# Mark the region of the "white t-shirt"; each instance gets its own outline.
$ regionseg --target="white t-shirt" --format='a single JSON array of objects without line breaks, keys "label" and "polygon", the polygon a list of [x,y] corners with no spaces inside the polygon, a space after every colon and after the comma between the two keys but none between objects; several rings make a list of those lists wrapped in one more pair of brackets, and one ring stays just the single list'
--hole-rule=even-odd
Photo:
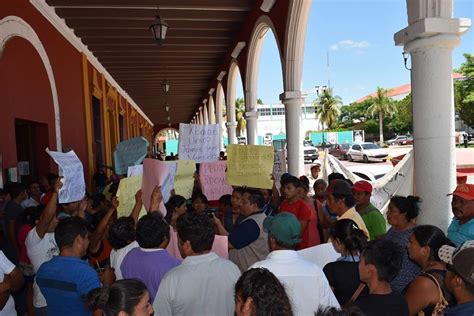
[{"label": "white t-shirt", "polygon": [[[34,199],[31,197],[21,202],[21,206],[25,209],[29,207],[35,207],[39,205],[41,203],[39,203]],[[41,198],[43,196],[42,194]]]},{"label": "white t-shirt", "polygon": [[[3,282],[4,278],[6,274],[10,274],[14,269],[15,265],[7,259],[3,252],[4,251],[0,251],[0,282]],[[15,304],[12,296],[10,295],[8,300],[4,307],[0,312],[0,316],[16,316],[17,314],[15,308]]]},{"label": "white t-shirt", "polygon": [[126,246],[122,248],[117,250],[113,249],[110,254],[110,263],[111,267],[115,269],[115,272],[116,280],[120,280],[124,278],[123,277],[121,271],[121,265],[124,258],[128,253],[131,250],[139,246],[137,242],[133,240],[133,242]]},{"label": "white t-shirt", "polygon": [[[54,256],[59,254],[59,250],[54,237],[54,233],[46,233],[42,239],[39,236],[36,230],[35,226],[28,234],[25,243],[27,249],[27,253],[30,260],[33,266],[35,274],[44,262],[51,260]],[[33,288],[34,290],[33,303],[34,307],[39,308],[47,306],[46,301],[35,281]]]},{"label": "white t-shirt", "polygon": [[284,286],[292,305],[294,315],[309,316],[313,316],[319,307],[335,307],[339,308],[340,306],[332,290],[324,273],[320,267],[304,259],[292,250],[278,250],[270,253],[266,260],[261,261],[254,264],[249,268],[266,268],[276,276]]}]

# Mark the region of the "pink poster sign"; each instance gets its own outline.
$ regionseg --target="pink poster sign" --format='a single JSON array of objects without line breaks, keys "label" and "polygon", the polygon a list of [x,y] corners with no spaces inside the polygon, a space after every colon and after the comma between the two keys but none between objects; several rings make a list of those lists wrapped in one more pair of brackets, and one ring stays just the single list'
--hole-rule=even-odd
[{"label": "pink poster sign", "polygon": [[203,192],[206,197],[211,201],[219,200],[220,197],[227,194],[232,194],[233,188],[226,183],[226,175],[227,161],[216,161],[218,162],[206,163],[201,163],[199,171],[200,181]]}]

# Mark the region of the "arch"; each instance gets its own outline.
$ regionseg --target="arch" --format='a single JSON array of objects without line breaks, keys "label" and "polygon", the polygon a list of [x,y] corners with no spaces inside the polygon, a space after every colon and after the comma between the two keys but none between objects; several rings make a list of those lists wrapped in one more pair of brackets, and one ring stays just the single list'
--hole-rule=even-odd
[{"label": "arch", "polygon": [[219,126],[220,144],[220,151],[224,151],[224,133],[225,129],[224,120],[224,114],[223,112],[225,104],[225,96],[223,88],[222,83],[219,81],[216,88],[216,100],[215,104],[216,108],[216,122]]},{"label": "arch", "polygon": [[289,6],[288,19],[286,27],[285,41],[283,65],[284,67],[283,75],[284,79],[284,91],[301,91],[301,87],[304,57],[304,48],[307,26],[312,0],[291,0]]},{"label": "arch", "polygon": [[227,120],[228,136],[228,140],[229,144],[236,144],[236,127],[237,125],[235,111],[236,90],[237,76],[241,77],[239,67],[237,61],[234,59],[231,63],[229,68],[228,77],[226,96],[227,96]]},{"label": "arch", "polygon": [[282,50],[280,43],[278,39],[276,30],[271,20],[267,15],[263,15],[256,21],[254,29],[253,29],[248,50],[247,60],[247,64],[245,85],[246,95],[248,90],[252,89],[256,90],[257,86],[258,74],[259,69],[258,65],[260,60],[261,50],[265,37],[266,33],[271,30],[274,36],[279,52],[280,64],[282,68],[283,77],[285,73],[283,65]]},{"label": "arch", "polygon": [[[251,35],[247,58],[245,87],[246,105],[247,132],[249,144],[258,144],[258,140],[257,121],[258,117],[257,106],[257,94],[258,76],[261,52],[265,36],[269,29],[273,32],[279,53],[280,63],[282,66],[281,47],[276,35],[277,33],[272,21],[268,16],[262,15],[257,20]],[[283,66],[282,69],[282,74],[283,73]]]},{"label": "arch", "polygon": [[0,58],[9,40],[15,37],[20,37],[31,43],[34,48],[35,48],[41,59],[45,68],[49,81],[52,95],[55,121],[56,147],[56,151],[62,151],[61,129],[59,104],[57,90],[52,66],[45,49],[40,39],[32,27],[28,23],[18,16],[8,16],[0,20]]}]

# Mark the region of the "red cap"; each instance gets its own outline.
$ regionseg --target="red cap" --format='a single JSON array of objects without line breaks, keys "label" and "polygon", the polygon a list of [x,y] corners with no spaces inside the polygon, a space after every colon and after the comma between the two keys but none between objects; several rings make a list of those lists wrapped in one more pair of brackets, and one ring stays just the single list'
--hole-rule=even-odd
[{"label": "red cap", "polygon": [[474,185],[470,184],[462,184],[458,185],[453,193],[447,195],[455,195],[460,197],[466,200],[474,200]]},{"label": "red cap", "polygon": [[352,188],[353,191],[361,192],[365,192],[372,193],[373,188],[371,184],[368,182],[364,180],[359,181],[355,182]]}]

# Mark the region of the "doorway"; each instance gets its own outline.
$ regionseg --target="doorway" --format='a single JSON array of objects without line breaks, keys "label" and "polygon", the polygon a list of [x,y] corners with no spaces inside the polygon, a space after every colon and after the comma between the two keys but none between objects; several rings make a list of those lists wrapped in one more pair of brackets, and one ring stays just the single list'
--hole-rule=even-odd
[{"label": "doorway", "polygon": [[20,176],[19,180],[24,183],[27,183],[33,180],[38,179],[40,175],[47,174],[50,170],[49,157],[45,150],[45,148],[49,147],[48,124],[32,121],[20,119],[15,119],[15,136],[16,140],[17,162],[21,162],[18,172]]}]

